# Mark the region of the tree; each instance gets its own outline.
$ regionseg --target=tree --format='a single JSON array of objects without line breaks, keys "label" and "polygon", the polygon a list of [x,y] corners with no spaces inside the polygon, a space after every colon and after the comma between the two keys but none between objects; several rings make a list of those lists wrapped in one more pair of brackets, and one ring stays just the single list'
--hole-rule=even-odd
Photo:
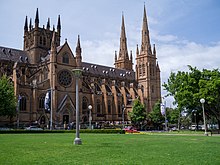
[{"label": "tree", "polygon": [[146,119],[146,113],[144,105],[142,104],[141,103],[139,99],[135,99],[134,102],[132,109],[132,112],[128,112],[130,113],[128,114],[131,120],[132,124],[138,127],[139,129],[141,124],[141,123],[145,121]]},{"label": "tree", "polygon": [[[189,68],[189,72],[183,72],[179,71],[176,73],[171,73],[167,85],[165,82],[163,85],[168,94],[174,97],[176,103],[180,109],[185,109],[191,114],[195,109],[198,113],[202,111],[201,102],[200,104],[200,99],[203,98],[206,100],[205,105],[205,112],[207,117],[209,118],[213,117],[217,120],[219,125],[220,125],[220,73],[218,69],[209,70],[205,69],[201,71],[196,68],[197,67],[194,68],[190,66],[188,66]],[[198,120],[197,123],[199,122]]]},{"label": "tree", "polygon": [[200,90],[197,96],[197,98],[203,98],[206,100],[205,103],[205,112],[208,118],[215,117],[215,118],[218,122],[219,127],[220,125],[220,73],[218,69],[215,69],[211,71],[209,70],[204,69],[203,72],[201,81],[199,82]]},{"label": "tree", "polygon": [[6,76],[7,75],[3,75],[0,79],[0,116],[6,116],[10,118],[10,119],[16,115],[16,99],[14,95],[14,91],[13,84]]},{"label": "tree", "polygon": [[[158,128],[162,126],[163,123],[165,123],[165,115],[164,117],[161,113],[160,102],[157,102],[153,108],[153,109],[148,115],[149,118],[152,123],[153,123],[154,127]],[[166,115],[167,119],[170,124],[177,124],[178,122],[179,115],[179,111],[176,109],[166,107]]]},{"label": "tree", "polygon": [[148,114],[148,116],[150,120],[154,126],[155,127],[157,128],[163,125],[161,124],[165,122],[165,118],[164,117],[161,113],[160,106],[160,102],[157,102],[154,106],[152,111]]},{"label": "tree", "polygon": [[179,116],[179,111],[176,107],[175,109],[171,108],[166,108],[167,115],[166,113],[167,117],[167,119],[169,123],[174,124],[178,124],[178,120],[180,115]]}]

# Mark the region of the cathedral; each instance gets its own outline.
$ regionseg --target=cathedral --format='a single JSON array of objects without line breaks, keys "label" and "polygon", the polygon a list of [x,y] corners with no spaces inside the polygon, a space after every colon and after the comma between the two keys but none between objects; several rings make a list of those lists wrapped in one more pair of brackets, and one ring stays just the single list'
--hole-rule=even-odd
[{"label": "cathedral", "polygon": [[[7,47],[0,47],[0,77],[4,74],[10,77],[14,84],[14,93],[18,100],[17,112],[17,116],[13,118],[11,122],[15,125],[26,126],[33,123],[37,123],[44,127],[49,124],[51,115],[53,127],[60,127],[65,124],[76,123],[76,82],[78,86],[80,124],[87,124],[91,119],[93,123],[120,123],[122,120],[129,121],[128,113],[132,111],[133,99],[139,99],[145,106],[146,112],[150,112],[156,102],[161,99],[160,69],[157,61],[155,45],[151,46],[148,25],[146,11],[144,6],[141,40],[140,46],[137,45],[135,58],[134,60],[132,52],[128,52],[124,18],[124,14],[122,17],[119,52],[115,51],[113,58],[115,59],[114,66],[110,67],[98,64],[88,62],[82,60],[83,55],[80,40],[80,36],[76,37],[76,46],[75,51],[71,49],[66,39],[65,43],[60,43],[61,33],[61,19],[58,15],[57,27],[51,27],[49,18],[46,26],[39,27],[39,12],[37,8],[34,24],[26,16],[24,25],[23,50],[19,50]],[[45,110],[45,95],[51,90],[51,109],[52,113]],[[72,70],[81,68],[82,74],[77,81]],[[9,119],[5,117],[0,117],[0,125],[8,124]],[[133,63],[135,59],[135,67]]]}]

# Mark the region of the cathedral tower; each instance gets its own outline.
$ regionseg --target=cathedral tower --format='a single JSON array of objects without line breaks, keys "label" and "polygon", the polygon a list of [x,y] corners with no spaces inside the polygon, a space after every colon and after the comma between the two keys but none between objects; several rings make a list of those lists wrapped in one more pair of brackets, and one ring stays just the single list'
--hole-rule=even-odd
[{"label": "cathedral tower", "polygon": [[148,27],[148,24],[147,19],[145,5],[144,7],[144,11],[142,29],[142,40],[140,50],[139,49],[137,45],[136,58],[136,78],[139,84],[143,87],[144,91],[144,103],[146,106],[148,111],[151,111],[155,103],[161,99],[160,75],[160,71],[156,56],[156,49],[154,44],[153,51],[154,52],[152,52]]},{"label": "cathedral tower", "polygon": [[[27,15],[25,19],[24,32],[24,41],[23,50],[28,52],[29,59],[28,59],[30,63],[35,64],[39,62],[41,58],[46,56],[51,47],[52,38],[53,36],[53,31],[55,30],[54,26],[52,30],[50,28],[50,21],[49,17],[48,20],[46,28],[45,29],[44,24],[42,28],[39,27],[39,13],[37,8],[35,19],[35,23],[33,28],[32,21],[30,18],[29,30],[28,27],[28,20]],[[60,16],[58,18],[57,28],[57,32],[55,33],[56,37],[56,46],[59,46],[60,44],[61,29]]]},{"label": "cathedral tower", "polygon": [[120,45],[119,54],[117,58],[117,52],[115,52],[115,68],[123,69],[128,70],[133,70],[132,55],[132,51],[130,54],[130,60],[129,57],[127,47],[127,41],[125,29],[124,19],[124,15],[122,15],[122,23],[121,28]]}]

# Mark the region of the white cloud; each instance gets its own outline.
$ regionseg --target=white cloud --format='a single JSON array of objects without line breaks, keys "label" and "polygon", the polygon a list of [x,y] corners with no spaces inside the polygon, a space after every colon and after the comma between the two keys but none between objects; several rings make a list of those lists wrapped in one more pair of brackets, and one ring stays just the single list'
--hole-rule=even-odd
[{"label": "white cloud", "polygon": [[83,61],[88,62],[89,62],[102,65],[113,66],[114,62],[115,49],[116,51],[119,49],[117,45],[117,41],[115,40],[104,40],[94,41],[90,41],[86,40],[88,41],[82,41],[83,48],[82,46],[83,52]]},{"label": "white cloud", "polygon": [[[161,71],[161,83],[167,82],[168,79],[171,72],[175,72],[181,70],[187,71],[188,69],[187,65],[195,66],[200,69],[206,68],[209,69],[218,68],[220,62],[219,58],[220,48],[220,43],[213,43],[210,45],[204,45],[189,41],[180,39],[176,36],[174,36],[169,34],[165,35],[161,35],[157,33],[153,33],[152,38],[157,41],[158,41],[157,46],[157,56]],[[106,40],[99,40],[91,41],[87,40],[82,42],[83,50],[83,57],[84,61],[90,62],[103,65],[112,66],[114,65],[114,55],[115,49],[118,53],[119,45],[119,37],[115,34],[110,33],[106,33]],[[133,31],[131,35],[137,35],[132,38],[128,37],[128,43],[132,43],[128,48],[129,50],[133,49],[133,58],[135,59],[136,48],[135,41],[137,44],[140,37],[137,37],[138,31]],[[169,98],[167,101],[167,105],[171,106],[173,99]],[[162,91],[162,95],[165,95],[166,91]],[[111,38],[111,40],[108,39]]]}]

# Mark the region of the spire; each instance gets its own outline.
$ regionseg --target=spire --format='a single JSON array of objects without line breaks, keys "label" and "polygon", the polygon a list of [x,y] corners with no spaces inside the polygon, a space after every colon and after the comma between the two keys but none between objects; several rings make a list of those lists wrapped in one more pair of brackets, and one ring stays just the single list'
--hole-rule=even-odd
[{"label": "spire", "polygon": [[28,20],[27,15],[25,19],[24,31],[28,31],[28,21],[27,23]]},{"label": "spire", "polygon": [[156,55],[156,51],[155,44],[153,44],[153,55],[157,56]]},{"label": "spire", "polygon": [[139,54],[139,50],[138,45],[137,43],[136,55],[137,57]]},{"label": "spire", "polygon": [[78,37],[76,49],[76,62],[77,66],[81,66],[82,57],[81,54],[82,50],[81,52],[80,40],[80,36],[78,34]]},{"label": "spire", "polygon": [[130,61],[132,62],[133,61],[132,50],[130,52]]},{"label": "spire", "polygon": [[117,61],[117,51],[115,51],[115,61]]},{"label": "spire", "polygon": [[78,35],[77,43],[76,50],[76,56],[77,54],[81,56],[81,51],[80,40],[80,36]]},{"label": "spire", "polygon": [[60,15],[58,15],[58,17],[57,30],[60,31],[61,30],[61,26]]},{"label": "spire", "polygon": [[32,19],[30,17],[29,28],[30,32],[32,28]]},{"label": "spire", "polygon": [[122,20],[121,31],[120,42],[119,57],[119,58],[123,59],[127,59],[129,58],[128,55],[127,47],[127,43],[126,39],[127,40],[126,36],[125,27],[124,18],[124,14],[122,14]]},{"label": "spire", "polygon": [[50,28],[50,18],[48,18],[47,27],[48,31]]},{"label": "spire", "polygon": [[159,72],[160,72],[160,68],[158,62],[158,60],[156,64],[157,70]]},{"label": "spire", "polygon": [[39,19],[38,8],[37,8],[35,20],[35,27],[38,27],[39,25]]},{"label": "spire", "polygon": [[80,42],[80,36],[78,35],[77,45],[78,46],[76,47],[81,49]]},{"label": "spire", "polygon": [[142,40],[141,51],[148,52],[150,47],[150,40],[148,26],[147,18],[146,13],[145,4],[144,7],[144,13],[143,18],[142,33]]}]

